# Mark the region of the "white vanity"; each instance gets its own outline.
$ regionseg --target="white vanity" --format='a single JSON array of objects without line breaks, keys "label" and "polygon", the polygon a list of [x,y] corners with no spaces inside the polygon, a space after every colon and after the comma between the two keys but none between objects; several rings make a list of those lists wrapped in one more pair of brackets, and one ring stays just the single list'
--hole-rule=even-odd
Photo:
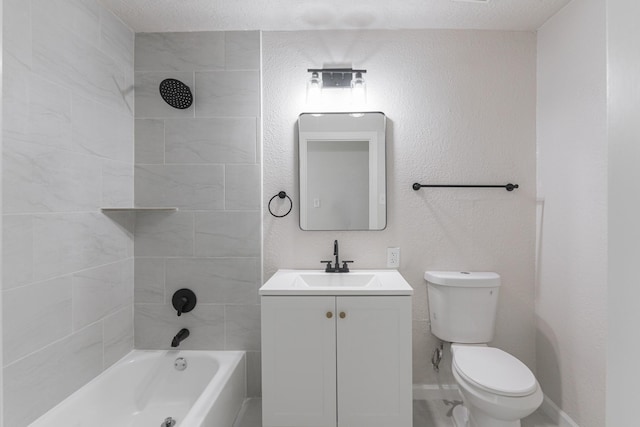
[{"label": "white vanity", "polygon": [[412,427],[411,300],[413,289],[396,270],[357,270],[347,273],[328,273],[318,270],[279,270],[260,290],[262,309],[262,361],[263,427]]}]

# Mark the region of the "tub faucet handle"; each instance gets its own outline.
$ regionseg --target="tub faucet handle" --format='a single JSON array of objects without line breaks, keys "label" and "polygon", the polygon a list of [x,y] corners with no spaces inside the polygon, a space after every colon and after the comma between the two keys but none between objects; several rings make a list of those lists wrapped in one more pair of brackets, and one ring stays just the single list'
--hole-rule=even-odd
[{"label": "tub faucet handle", "polygon": [[196,305],[197,299],[195,293],[189,289],[181,289],[175,292],[172,298],[172,303],[173,307],[177,310],[177,316],[180,316],[184,313],[190,312]]},{"label": "tub faucet handle", "polygon": [[161,425],[161,427],[174,427],[176,424],[176,420],[171,417],[167,417]]}]

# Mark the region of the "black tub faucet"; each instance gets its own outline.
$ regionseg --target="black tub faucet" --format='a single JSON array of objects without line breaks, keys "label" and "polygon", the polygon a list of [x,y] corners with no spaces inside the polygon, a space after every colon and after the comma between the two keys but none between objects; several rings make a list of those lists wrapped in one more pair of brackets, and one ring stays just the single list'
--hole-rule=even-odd
[{"label": "black tub faucet", "polygon": [[172,347],[178,347],[182,341],[186,339],[190,334],[189,330],[185,328],[183,328],[176,334],[172,341],[171,346]]}]

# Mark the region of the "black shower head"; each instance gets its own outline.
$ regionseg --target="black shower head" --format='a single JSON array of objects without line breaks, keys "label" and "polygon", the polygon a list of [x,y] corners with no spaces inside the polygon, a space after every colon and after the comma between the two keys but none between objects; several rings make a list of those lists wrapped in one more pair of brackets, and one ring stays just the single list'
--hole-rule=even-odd
[{"label": "black shower head", "polygon": [[193,97],[191,90],[187,85],[176,79],[169,78],[164,80],[160,83],[159,90],[162,97],[169,105],[177,109],[187,109],[192,105]]}]

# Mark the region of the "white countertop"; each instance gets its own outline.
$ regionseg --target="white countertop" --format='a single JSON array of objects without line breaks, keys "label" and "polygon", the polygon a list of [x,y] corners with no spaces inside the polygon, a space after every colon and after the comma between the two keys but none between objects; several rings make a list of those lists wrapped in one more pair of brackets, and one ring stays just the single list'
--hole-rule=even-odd
[{"label": "white countertop", "polygon": [[323,270],[290,270],[280,269],[260,288],[259,294],[263,296],[276,295],[349,295],[353,296],[378,295],[413,295],[413,289],[397,270],[352,270],[347,273],[328,273]]}]

